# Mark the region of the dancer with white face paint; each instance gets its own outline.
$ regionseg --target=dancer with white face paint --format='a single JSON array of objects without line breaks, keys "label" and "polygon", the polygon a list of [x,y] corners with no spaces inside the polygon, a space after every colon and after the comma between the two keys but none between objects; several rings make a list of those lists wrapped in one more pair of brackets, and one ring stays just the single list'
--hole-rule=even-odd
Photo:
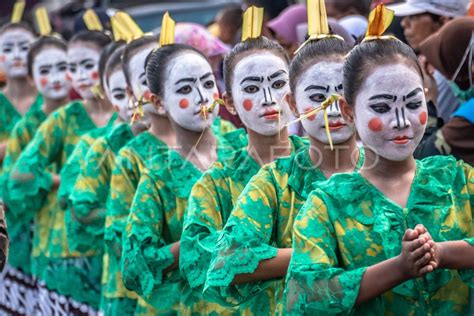
[{"label": "dancer with white face paint", "polygon": [[[282,304],[281,299],[284,288],[284,279],[292,252],[292,224],[297,213],[303,204],[310,190],[317,185],[317,181],[323,181],[334,173],[353,171],[362,160],[357,149],[353,127],[343,121],[336,105],[332,105],[329,109],[330,125],[344,127],[331,130],[334,135],[335,150],[331,151],[326,135],[325,122],[318,117],[311,116],[301,121],[309,136],[311,147],[305,148],[293,156],[278,159],[273,163],[262,168],[247,184],[238,198],[226,224],[220,234],[208,274],[206,286],[208,293],[214,298],[230,301],[238,298],[231,293],[239,293],[240,299],[244,300],[269,285],[273,286],[275,290],[273,299],[276,303],[268,314],[281,313]],[[288,93],[286,99],[297,116],[320,107],[324,101],[336,92],[342,93],[342,58],[350,51],[350,46],[338,38],[326,38],[319,40],[310,41],[301,48],[290,65],[289,76],[291,89],[295,94]]]},{"label": "dancer with white face paint", "polygon": [[5,72],[6,78],[6,86],[0,94],[0,165],[3,161],[5,154],[8,138],[15,125],[23,115],[27,113],[29,109],[38,110],[43,103],[42,97],[37,91],[32,81],[28,79],[27,55],[30,45],[34,42],[35,38],[33,31],[30,27],[25,24],[19,23],[10,23],[0,28],[0,67]]},{"label": "dancer with white face paint", "polygon": [[[36,85],[39,92],[43,94],[43,103],[39,108],[30,110],[18,121],[13,130],[8,141],[3,167],[2,199],[5,207],[11,209],[6,213],[10,240],[10,253],[5,278],[0,282],[1,286],[0,292],[4,293],[5,297],[10,297],[12,301],[18,302],[17,306],[10,305],[9,309],[20,314],[21,307],[26,307],[23,313],[27,314],[34,314],[34,306],[36,302],[30,299],[38,295],[36,280],[31,277],[32,273],[31,269],[32,253],[36,258],[39,253],[40,246],[37,239],[33,239],[31,233],[32,221],[31,217],[16,216],[16,208],[9,208],[8,182],[9,174],[19,156],[31,140],[42,122],[54,111],[67,103],[70,84],[66,78],[67,66],[66,51],[67,47],[64,41],[54,37],[42,37],[31,45],[27,57],[28,71]],[[0,300],[0,309],[5,307],[4,301]],[[41,226],[34,225],[35,232]],[[45,55],[54,57],[54,59],[45,58]]]},{"label": "dancer with white face paint", "polygon": [[[206,281],[206,276],[218,238],[218,231],[222,230],[237,198],[251,178],[258,173],[262,166],[272,162],[279,157],[285,157],[293,155],[308,146],[304,140],[296,136],[289,137],[287,128],[289,109],[285,96],[289,93],[288,66],[288,57],[281,46],[264,37],[259,37],[246,40],[236,45],[225,59],[224,64],[226,89],[224,100],[230,113],[237,114],[248,130],[248,146],[237,151],[229,158],[212,165],[193,187],[185,215],[183,233],[181,237],[181,248],[183,254],[180,259],[180,270],[195,293],[201,293]],[[227,309],[237,313],[267,314],[275,309],[274,298],[275,287],[271,286],[240,306],[229,306],[228,302],[221,302]],[[228,300],[235,299],[229,294]],[[248,300],[243,295],[242,300]]]},{"label": "dancer with white face paint", "polygon": [[[224,159],[234,150],[241,147],[246,139],[243,134],[222,135],[218,133],[220,125],[213,122],[218,109],[214,103],[218,96],[215,80],[210,64],[200,52],[190,46],[182,44],[168,44],[156,50],[149,56],[146,70],[148,83],[152,93],[151,100],[157,111],[166,110],[176,135],[176,149],[171,149],[165,154],[153,157],[148,170],[142,173],[128,219],[123,244],[122,270],[124,283],[127,288],[136,292],[160,314],[180,312],[184,314],[199,313],[205,314],[224,312],[218,305],[203,301],[200,293],[191,294],[189,287],[181,278],[178,267],[180,251],[180,240],[184,213],[192,186],[209,166],[217,159]],[[148,253],[155,253],[152,259]]]},{"label": "dancer with white face paint", "polygon": [[[150,102],[150,91],[146,82],[145,63],[148,55],[158,47],[159,39],[154,36],[144,36],[127,43],[122,58],[122,67],[127,86],[128,106],[127,112],[130,117],[134,134],[141,130],[146,129],[127,143],[118,151],[112,169],[109,192],[106,206],[107,212],[105,220],[105,256],[108,256],[108,264],[103,273],[107,275],[103,289],[102,305],[106,314],[116,311],[132,311],[137,310],[137,314],[156,314],[155,310],[142,299],[137,300],[137,294],[124,288],[121,272],[121,251],[116,251],[122,248],[122,236],[135,192],[142,173],[145,169],[155,167],[150,164],[153,158],[163,154],[175,144],[175,134],[165,110],[158,111]],[[108,86],[113,94],[112,81],[113,73],[109,78]],[[140,116],[140,109],[143,109],[143,117]]]},{"label": "dancer with white face paint", "polygon": [[[68,45],[68,64],[72,86],[78,88],[84,100],[73,102],[50,115],[39,128],[31,142],[21,154],[11,171],[8,186],[9,198],[17,216],[33,216],[38,224],[34,233],[34,242],[41,246],[38,253],[34,253],[33,273],[41,281],[40,296],[41,308],[48,314],[53,314],[52,306],[60,306],[65,314],[90,312],[98,309],[100,286],[98,282],[100,275],[98,267],[102,262],[102,257],[87,256],[78,252],[72,252],[69,247],[65,223],[66,212],[59,207],[56,197],[61,178],[49,171],[61,172],[81,137],[94,130],[106,129],[112,126],[116,116],[112,112],[112,108],[103,103],[89,91],[99,80],[97,62],[99,54],[111,40],[101,32],[82,31],[73,36]],[[58,299],[67,303],[59,305]],[[80,312],[76,306],[83,304]]]},{"label": "dancer with white face paint", "polygon": [[366,159],[359,173],[339,174],[320,184],[311,194],[299,214],[294,226],[294,251],[289,268],[285,293],[286,314],[319,313],[330,310],[329,314],[383,314],[406,315],[410,314],[466,315],[470,313],[470,284],[474,266],[473,186],[474,174],[472,167],[451,157],[438,156],[415,162],[413,151],[423,135],[426,122],[426,105],[423,93],[423,76],[415,54],[407,45],[393,38],[380,38],[388,23],[381,28],[375,27],[374,21],[390,21],[389,12],[379,5],[369,28],[369,38],[353,49],[344,63],[344,98],[339,102],[345,121],[355,122],[366,151]]}]

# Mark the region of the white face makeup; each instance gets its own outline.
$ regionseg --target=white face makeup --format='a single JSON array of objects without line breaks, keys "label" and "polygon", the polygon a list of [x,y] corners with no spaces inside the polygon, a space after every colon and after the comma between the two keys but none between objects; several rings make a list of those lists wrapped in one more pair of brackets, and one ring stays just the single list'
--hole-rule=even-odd
[{"label": "white face makeup", "polygon": [[95,97],[91,89],[99,83],[98,62],[99,62],[100,54],[99,50],[91,48],[85,46],[83,42],[78,42],[69,47],[67,55],[68,61],[69,75],[71,79],[73,88],[76,90],[83,99],[91,99]]},{"label": "white face makeup", "polygon": [[[335,94],[343,96],[342,78],[343,80],[342,70],[343,62],[336,62],[322,61],[312,66],[301,75],[296,86],[295,96],[298,113],[306,113],[320,106],[326,99]],[[354,133],[354,125],[344,121],[341,114],[338,102],[331,105],[327,110],[329,127],[332,140],[334,144],[340,144],[348,140]],[[329,144],[329,140],[327,136],[323,110],[314,115],[303,120],[302,124],[306,132],[312,137],[325,144]]]},{"label": "white face makeup", "polygon": [[236,110],[240,118],[246,127],[261,135],[270,136],[275,135],[286,126],[290,117],[290,110],[285,97],[290,91],[288,75],[288,65],[279,57],[267,52],[258,52],[245,57],[235,65],[232,86],[232,96]]},{"label": "white face makeup", "polygon": [[201,114],[201,107],[204,106],[210,107],[218,96],[218,92],[211,66],[204,58],[197,54],[192,52],[185,52],[174,57],[168,64],[166,70],[166,80],[164,84],[164,89],[163,104],[170,117],[179,125],[185,129],[196,132],[200,132],[212,125],[216,117],[219,110],[218,106],[204,118]]},{"label": "white face makeup", "polygon": [[62,99],[68,96],[71,85],[67,75],[68,66],[67,65],[67,56],[65,51],[54,47],[46,48],[39,52],[34,59],[32,70],[35,84],[39,92],[47,98],[54,99]]},{"label": "white face makeup", "polygon": [[132,112],[129,107],[129,98],[126,89],[127,89],[127,85],[124,72],[120,69],[113,72],[108,79],[107,90],[108,97],[114,107],[124,121],[129,121],[131,116]]},{"label": "white face makeup", "polygon": [[363,143],[385,159],[396,161],[402,161],[410,157],[421,140],[425,130],[428,115],[421,77],[416,71],[402,64],[393,64],[379,67],[373,73],[367,77],[356,98],[354,115],[356,127]]},{"label": "white face makeup", "polygon": [[145,62],[147,57],[153,49],[157,47],[154,43],[153,45],[147,46],[133,55],[129,61],[130,77],[131,87],[133,94],[134,98],[138,101],[142,98],[145,113],[150,113],[159,114],[158,112],[149,101],[151,93],[148,87],[146,79],[145,66]]},{"label": "white face makeup", "polygon": [[27,55],[29,47],[34,40],[34,36],[29,32],[23,29],[12,29],[5,32],[0,38],[0,47],[1,45],[0,60],[1,68],[6,72],[7,77],[16,78],[26,77],[28,73],[27,66]]}]

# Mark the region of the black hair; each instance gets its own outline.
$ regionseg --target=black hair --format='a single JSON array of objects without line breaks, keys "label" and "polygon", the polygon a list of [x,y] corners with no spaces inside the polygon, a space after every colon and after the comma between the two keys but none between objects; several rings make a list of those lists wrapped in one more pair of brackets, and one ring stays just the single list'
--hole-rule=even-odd
[{"label": "black hair", "polygon": [[423,79],[423,74],[416,55],[410,47],[397,39],[377,39],[361,43],[355,47],[346,59],[343,69],[343,78],[344,94],[348,103],[353,106],[357,95],[362,85],[374,67],[385,65],[392,63],[402,63],[416,70]]},{"label": "black hair", "polygon": [[101,53],[98,64],[98,69],[100,81],[102,88],[105,88],[104,77],[107,63],[112,54],[119,48],[125,44],[122,40],[117,42],[112,42],[107,45],[103,50]]},{"label": "black hair", "polygon": [[130,61],[133,56],[141,49],[145,47],[149,46],[153,44],[158,44],[159,38],[156,36],[147,35],[138,39],[136,39],[127,44],[122,58],[124,74],[128,85],[131,86],[131,70],[129,66]]},{"label": "black hair", "polygon": [[225,86],[227,94],[232,95],[232,84],[234,69],[238,61],[242,59],[242,55],[251,53],[257,51],[267,51],[271,52],[280,57],[289,65],[289,59],[284,49],[278,43],[267,38],[263,36],[260,37],[255,39],[249,39],[236,45],[225,57],[224,62],[224,76]]},{"label": "black hair", "polygon": [[64,51],[67,51],[67,45],[65,41],[57,37],[51,36],[45,36],[47,37],[42,37],[35,41],[30,47],[27,56],[27,64],[28,72],[29,76],[33,77],[33,64],[36,57],[44,48],[51,47],[57,48]]},{"label": "black hair", "polygon": [[109,77],[110,75],[117,70],[123,70],[122,63],[123,54],[125,50],[125,45],[122,45],[113,51],[105,65],[105,75],[108,85]]},{"label": "black hair", "polygon": [[149,88],[152,93],[158,96],[163,96],[164,88],[164,83],[166,80],[166,66],[176,55],[181,54],[187,52],[191,52],[196,54],[207,60],[206,56],[201,52],[193,47],[185,44],[173,44],[164,46],[152,52],[148,57],[146,63],[146,73],[147,83]]},{"label": "black hair", "polygon": [[71,38],[69,42],[69,46],[75,43],[80,42],[84,42],[91,43],[95,45],[101,50],[110,43],[111,43],[111,38],[102,32],[98,31],[92,31],[84,30],[77,33]]},{"label": "black hair", "polygon": [[303,72],[307,70],[311,66],[321,61],[330,59],[335,60],[343,60],[344,56],[348,54],[352,47],[348,43],[341,39],[334,37],[329,37],[318,40],[309,41],[306,45],[302,47],[298,53],[293,59],[290,65],[290,69],[289,73],[291,90],[294,92],[298,81]]},{"label": "black hair", "polygon": [[17,29],[21,29],[25,30],[29,32],[33,35],[36,36],[36,34],[34,30],[31,25],[25,22],[12,23],[10,22],[0,27],[0,35],[10,30]]}]

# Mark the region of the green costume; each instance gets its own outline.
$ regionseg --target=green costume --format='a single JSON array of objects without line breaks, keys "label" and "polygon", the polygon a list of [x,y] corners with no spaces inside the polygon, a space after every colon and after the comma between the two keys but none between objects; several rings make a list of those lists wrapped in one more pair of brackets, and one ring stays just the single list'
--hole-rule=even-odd
[{"label": "green costume", "polygon": [[70,206],[69,199],[74,189],[75,184],[80,173],[84,169],[86,160],[84,159],[92,145],[98,138],[103,136],[109,132],[113,127],[116,119],[118,116],[115,112],[112,118],[107,125],[92,130],[81,137],[67,161],[65,165],[62,167],[60,175],[61,181],[57,194],[60,207],[65,210],[68,210]]},{"label": "green costume", "polygon": [[412,279],[359,306],[355,306],[363,274],[368,267],[399,255],[401,251],[401,241],[406,229],[412,228],[421,223],[426,227],[435,241],[464,240],[474,247],[474,169],[463,161],[458,162],[452,157],[435,156],[418,162],[406,208],[401,207],[389,199],[372,184],[358,173],[335,175],[312,192],[297,218],[294,228],[293,253],[287,277],[285,296],[285,309],[289,314],[364,315],[470,315],[470,290],[466,282],[472,284],[473,270],[457,270],[438,269],[422,278]]},{"label": "green costume", "polygon": [[[192,163],[185,159],[177,152],[171,150],[163,155],[156,157],[153,164],[154,168],[146,173],[141,177],[128,219],[126,230],[127,234],[123,241],[123,278],[126,286],[140,295],[161,314],[173,314],[179,310],[181,314],[188,314],[195,313],[208,314],[212,311],[217,312],[222,308],[215,304],[209,304],[203,300],[200,293],[194,293],[180,276],[179,269],[175,269],[163,276],[163,272],[174,263],[174,257],[170,250],[172,244],[180,240],[184,213],[192,187],[202,174]],[[216,134],[218,149],[217,154],[219,160],[226,158],[235,150],[244,147],[247,141],[244,130],[238,130],[221,136]]]},{"label": "green costume", "polygon": [[[40,108],[36,109],[32,109],[25,114],[16,124],[11,134],[7,144],[5,157],[3,163],[3,177],[2,188],[4,204],[8,205],[9,200],[7,186],[9,174],[14,164],[24,149],[34,136],[36,131],[47,116]],[[30,260],[32,248],[31,228],[33,219],[32,214],[23,214],[27,216],[15,216],[15,212],[6,212],[6,216],[8,224],[8,230],[10,241],[10,250],[8,263],[15,268],[20,269],[27,274],[31,274],[31,264]],[[54,172],[54,170],[49,171]]]},{"label": "green costume", "polygon": [[[70,251],[68,246],[64,220],[64,211],[59,208],[53,186],[53,176],[49,171],[52,166],[59,172],[67,160],[81,136],[90,131],[97,128],[81,102],[73,102],[51,114],[40,127],[32,140],[21,154],[11,171],[8,183],[9,205],[15,216],[35,216],[35,226],[33,246],[32,272],[40,279],[44,281],[49,289],[94,307],[98,306],[100,286],[95,280],[100,279],[95,270],[90,268],[98,265],[85,254]],[[111,120],[115,119],[114,115]]]},{"label": "green costume", "polygon": [[127,311],[127,313],[131,313],[135,312],[137,295],[133,292],[127,291],[124,286],[121,275],[122,233],[125,231],[126,221],[140,177],[147,165],[148,167],[152,158],[169,150],[165,143],[153,136],[150,132],[146,131],[137,136],[130,141],[119,151],[114,163],[110,184],[110,192],[106,204],[106,212],[104,236],[105,244],[103,282],[105,282],[103,289],[102,307],[105,315],[114,315],[120,312]]},{"label": "green costume", "polygon": [[[326,177],[319,168],[315,166],[310,157],[309,150],[304,150],[296,155],[278,159],[273,163],[262,168],[249,182],[241,194],[222,231],[220,232],[208,273],[204,293],[207,298],[229,305],[238,305],[250,299],[267,288],[274,288],[275,297],[270,297],[272,291],[267,291],[268,295],[266,309],[260,313],[267,315],[281,313],[284,284],[284,279],[256,282],[238,285],[230,285],[236,275],[246,273],[253,273],[261,261],[275,257],[279,248],[291,248],[294,219],[306,200],[309,193],[319,181],[325,181]],[[356,169],[360,168],[364,159],[363,149],[360,154]]]},{"label": "green costume", "polygon": [[[119,151],[112,174],[109,196],[107,202],[107,212],[105,222],[105,235],[104,273],[103,279],[106,283],[103,289],[103,295],[106,302],[102,306],[112,314],[116,311],[129,310],[136,305],[137,294],[124,288],[121,272],[122,238],[131,206],[142,172],[147,168],[154,168],[149,164],[152,158],[169,150],[168,146],[148,132],[144,132],[132,140]],[[212,127],[213,131],[219,135],[235,128],[229,123],[217,118]],[[139,304],[136,315],[145,314],[150,307],[144,301],[139,298]]]},{"label": "green costume", "polygon": [[[0,143],[7,141],[9,137],[17,122],[21,119],[22,115],[18,112],[14,106],[10,101],[4,94],[5,93],[0,92]],[[38,94],[36,98],[25,115],[29,112],[35,112],[42,109],[41,108],[43,104],[43,99],[42,95]],[[0,168],[0,174],[2,171],[1,166]]]},{"label": "green costume", "polygon": [[[249,153],[247,148],[243,148],[235,152],[229,159],[214,163],[212,167],[204,173],[194,186],[191,193],[185,216],[180,248],[182,254],[180,258],[180,267],[182,275],[188,282],[194,291],[202,292],[202,288],[206,280],[206,276],[217,239],[218,233],[224,226],[228,219],[237,199],[247,183],[261,168]],[[245,306],[231,310],[235,311],[247,311],[256,315],[261,315],[270,303],[264,300],[252,300]],[[308,147],[307,141],[292,135],[290,139],[294,154]],[[273,289],[268,290],[273,293]]]}]

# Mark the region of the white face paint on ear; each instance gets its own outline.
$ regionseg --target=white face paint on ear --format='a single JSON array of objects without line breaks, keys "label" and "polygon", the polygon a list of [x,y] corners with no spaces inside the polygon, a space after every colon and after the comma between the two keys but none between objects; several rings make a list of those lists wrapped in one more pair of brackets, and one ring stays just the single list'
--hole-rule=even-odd
[{"label": "white face paint on ear", "polygon": [[129,122],[132,112],[129,107],[129,98],[126,89],[127,89],[127,85],[124,73],[122,69],[120,69],[115,71],[109,76],[108,80],[107,89],[108,97],[112,104],[123,120]]},{"label": "white face paint on ear", "polygon": [[216,117],[219,110],[218,105],[212,112],[208,114],[206,119],[201,116],[201,106],[210,106],[218,96],[218,92],[214,76],[210,64],[201,56],[193,52],[184,52],[172,58],[167,65],[164,86],[163,104],[170,117],[179,125],[185,129],[196,132],[200,132],[212,125]]},{"label": "white face paint on ear", "polygon": [[69,76],[71,79],[73,87],[83,99],[93,99],[95,97],[91,89],[99,83],[98,62],[99,62],[100,54],[99,50],[91,48],[85,46],[83,42],[79,42],[73,44],[68,50],[67,54],[69,67]]},{"label": "white face paint on ear", "polygon": [[275,135],[286,126],[289,120],[291,113],[290,109],[285,97],[290,91],[288,73],[288,65],[282,58],[271,53],[260,51],[245,57],[235,65],[234,70],[232,86],[232,96],[236,110],[240,118],[246,127],[261,135],[270,136]]},{"label": "white face paint on ear", "polygon": [[411,156],[422,138],[425,130],[428,115],[422,80],[419,74],[413,69],[401,64],[379,66],[371,75],[366,78],[355,100],[355,123],[359,134],[364,144],[386,159],[394,161],[403,161]]},{"label": "white face paint on ear", "polygon": [[70,81],[68,80],[67,73],[68,68],[67,63],[67,56],[65,51],[58,48],[51,47],[44,49],[37,54],[32,65],[33,78],[38,91],[47,98],[54,99],[62,99],[68,96],[71,85]]},{"label": "white face paint on ear", "polygon": [[151,93],[148,87],[146,79],[145,64],[147,56],[151,53],[151,51],[157,47],[157,45],[153,44],[152,45],[146,46],[142,49],[138,51],[130,58],[129,62],[130,76],[131,88],[134,96],[137,101],[142,98],[145,113],[159,114],[163,114],[158,112],[150,102]]},{"label": "white face paint on ear", "polygon": [[7,77],[16,78],[26,77],[28,75],[27,62],[27,54],[30,46],[35,38],[29,31],[22,29],[12,29],[5,32],[0,38],[1,51],[0,54],[0,62],[1,66],[0,68],[4,70]]},{"label": "white face paint on ear", "polygon": [[[298,113],[304,113],[318,107],[330,96],[334,94],[343,95],[343,88],[342,83],[343,77],[342,72],[343,62],[321,61],[307,69],[300,77],[296,86],[295,96]],[[348,140],[354,133],[354,125],[344,121],[341,114],[338,102],[336,102],[327,109],[329,127],[333,144],[340,144]],[[329,140],[327,136],[323,110],[314,115],[302,121],[302,125],[308,134],[324,144],[329,144]]]}]

